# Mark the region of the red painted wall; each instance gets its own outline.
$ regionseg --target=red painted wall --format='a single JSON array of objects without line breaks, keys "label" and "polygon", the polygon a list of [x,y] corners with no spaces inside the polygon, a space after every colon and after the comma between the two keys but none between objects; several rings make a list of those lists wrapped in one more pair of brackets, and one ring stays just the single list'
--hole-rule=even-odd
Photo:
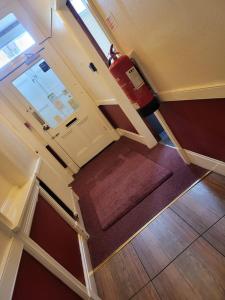
[{"label": "red painted wall", "polygon": [[162,102],[161,105],[160,110],[165,119],[179,142],[183,148],[199,153],[203,155],[223,161],[225,161],[225,99],[212,99],[208,100],[199,100],[177,101]]},{"label": "red painted wall", "polygon": [[99,108],[114,128],[120,128],[125,130],[130,131],[134,133],[137,133],[136,129],[134,127],[130,121],[122,110],[119,105],[100,105]]},{"label": "red painted wall", "polygon": [[12,299],[15,300],[62,300],[81,300],[81,298],[71,290],[62,282],[51,273],[43,266],[36,260],[26,252],[23,252],[16,281],[13,295]]},{"label": "red painted wall", "polygon": [[38,201],[36,207],[32,225],[30,235],[31,238],[63,266],[79,280],[85,285],[85,282],[80,251],[79,246],[78,237],[74,231],[60,216],[43,198],[39,195]]}]

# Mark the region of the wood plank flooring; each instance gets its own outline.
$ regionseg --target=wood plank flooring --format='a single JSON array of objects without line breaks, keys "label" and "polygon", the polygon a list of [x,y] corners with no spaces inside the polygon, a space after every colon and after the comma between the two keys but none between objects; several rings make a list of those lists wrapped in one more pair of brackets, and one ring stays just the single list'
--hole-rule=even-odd
[{"label": "wood plank flooring", "polygon": [[225,178],[216,174],[210,174],[201,182],[195,186],[182,197],[175,202],[170,208],[174,211],[199,233],[202,233],[208,229],[212,225],[218,221],[225,213],[225,201],[221,201],[221,199],[224,199],[225,191]]},{"label": "wood plank flooring", "polygon": [[104,266],[94,275],[98,285],[99,296],[100,295],[102,299],[108,299],[113,300],[118,299],[128,299],[143,287],[149,282],[149,278],[137,256],[131,244],[128,244],[115,256],[110,260],[108,264]]},{"label": "wood plank flooring", "polygon": [[99,295],[103,300],[124,300],[128,299],[141,300],[157,300],[162,299],[189,300],[225,300],[225,177],[212,173],[194,187],[163,212],[130,242],[95,272],[95,276]]},{"label": "wood plank flooring", "polygon": [[203,236],[206,240],[220,252],[225,256],[225,217],[224,217],[221,219],[206,232]]},{"label": "wood plank flooring", "polygon": [[151,282],[146,286],[139,292],[130,299],[135,300],[141,300],[145,299],[152,300],[160,300],[160,299],[156,291],[156,290]]},{"label": "wood plank flooring", "polygon": [[180,300],[183,299],[201,299],[208,300],[225,299],[225,257],[215,250],[211,245],[201,238],[199,238],[157,277],[152,281],[162,299]]},{"label": "wood plank flooring", "polygon": [[195,240],[199,235],[194,231],[180,218],[171,210],[167,209],[154,221],[135,238],[133,239],[132,243],[135,249],[138,256],[145,268],[151,279],[152,279],[162,270],[180,253]]}]

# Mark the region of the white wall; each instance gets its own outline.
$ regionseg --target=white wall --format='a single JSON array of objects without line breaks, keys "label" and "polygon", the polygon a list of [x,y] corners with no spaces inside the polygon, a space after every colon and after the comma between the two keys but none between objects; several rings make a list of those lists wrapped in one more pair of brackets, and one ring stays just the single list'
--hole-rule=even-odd
[{"label": "white wall", "polygon": [[225,1],[221,0],[171,0],[106,0],[93,0],[93,1],[104,19],[113,15],[115,22],[115,28],[112,33],[122,50],[128,54],[134,50],[140,63],[157,92],[166,100],[171,100],[183,98],[198,98],[221,97],[225,95],[225,62],[224,58],[225,48],[225,40],[224,36],[225,22],[224,14],[225,8]]}]

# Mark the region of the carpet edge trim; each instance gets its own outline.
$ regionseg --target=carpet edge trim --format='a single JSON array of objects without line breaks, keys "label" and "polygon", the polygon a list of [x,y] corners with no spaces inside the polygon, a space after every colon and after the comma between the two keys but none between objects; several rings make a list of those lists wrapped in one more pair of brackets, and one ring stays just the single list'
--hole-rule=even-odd
[{"label": "carpet edge trim", "polygon": [[173,200],[157,214],[151,219],[143,226],[136,232],[126,241],[120,246],[108,257],[101,263],[91,271],[89,272],[89,276],[93,275],[93,274],[105,264],[116,254],[121,250],[131,241],[142,231],[152,222],[162,213],[173,204],[181,197],[185,194],[196,185],[200,182],[211,173],[213,172],[213,170],[209,170],[205,173],[192,184],[179,195]]}]

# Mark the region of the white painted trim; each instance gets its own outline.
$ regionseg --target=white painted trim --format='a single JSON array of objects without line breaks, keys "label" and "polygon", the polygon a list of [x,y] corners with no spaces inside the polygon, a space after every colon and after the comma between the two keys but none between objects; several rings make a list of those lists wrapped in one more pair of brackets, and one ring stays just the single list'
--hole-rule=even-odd
[{"label": "white painted trim", "polygon": [[65,0],[51,0],[51,8],[55,10],[59,10],[64,8],[66,6],[66,2],[68,1]]},{"label": "white painted trim", "polygon": [[74,192],[71,186],[71,191],[72,197],[74,201],[75,210],[78,215],[79,219],[76,223],[86,230],[83,219],[82,214],[80,208],[79,202],[79,198],[77,194],[75,193]]},{"label": "white painted trim", "polygon": [[45,200],[57,213],[72,229],[84,237],[84,239],[88,239],[89,237],[88,233],[86,232],[84,228],[75,221],[72,217],[68,215],[60,205],[40,186],[38,181],[36,181],[36,185],[35,185],[32,193],[29,200],[29,204],[25,215],[23,221],[21,228],[21,232],[25,235],[29,236],[35,210],[38,199],[38,195],[40,194]]},{"label": "white painted trim", "polygon": [[[35,152],[40,154],[41,158],[49,164],[53,170],[62,176],[68,184],[73,180],[72,175],[73,174],[68,168],[64,169],[48,151],[43,143],[37,138],[33,134],[29,129],[24,126],[25,119],[22,118],[22,117],[9,102],[5,96],[0,92],[0,107],[1,113],[9,122],[13,128],[16,133],[27,146]],[[45,164],[43,163],[42,168]]]},{"label": "white painted trim", "polygon": [[159,92],[158,93],[159,96],[161,100],[166,101],[188,100],[200,100],[220,98],[225,98],[225,83],[220,83],[222,84],[212,84],[210,85],[193,87],[180,89],[170,90]]},{"label": "white painted trim", "polygon": [[29,236],[32,224],[32,222],[36,206],[38,199],[40,185],[39,187],[39,182],[37,179],[36,182],[34,186],[31,194],[29,199],[29,203],[24,217],[23,220],[20,230],[22,232],[28,236]]},{"label": "white painted trim", "polygon": [[105,34],[108,38],[112,45],[113,44],[115,48],[118,52],[122,53],[122,50],[118,44],[118,43],[111,31],[106,24],[104,17],[101,15],[97,6],[97,4],[95,0],[82,0],[87,6],[90,10],[101,28]]},{"label": "white painted trim", "polygon": [[76,222],[75,221],[71,216],[66,213],[62,207],[48,194],[44,189],[40,187],[40,194],[47,202],[60,216],[70,227],[78,233],[82,235],[85,239],[88,239],[89,237],[88,233]]},{"label": "white painted trim", "polygon": [[36,182],[36,176],[40,167],[41,161],[39,157],[34,168],[33,173],[29,180],[22,186],[18,189],[16,185],[16,189],[12,189],[12,193],[10,193],[6,199],[1,207],[0,214],[0,221],[4,223],[10,230],[17,231],[20,229],[23,218],[26,211],[29,200]]},{"label": "white painted trim", "polygon": [[23,243],[15,238],[13,238],[10,242],[9,248],[6,255],[5,259],[3,271],[2,275],[0,279],[0,298],[3,299],[12,299],[15,284],[18,271],[21,258],[23,249]]},{"label": "white painted trim", "polygon": [[187,156],[185,152],[179,143],[168,125],[159,110],[157,110],[154,114],[157,119],[160,123],[163,128],[169,137],[172,142],[176,147],[175,147],[181,157],[186,164],[190,164],[189,158]]},{"label": "white painted trim", "polygon": [[220,161],[206,156],[202,155],[198,153],[193,152],[189,150],[185,150],[186,154],[191,162],[192,163],[199,166],[214,172],[225,176],[225,162]]},{"label": "white painted trim", "polygon": [[142,143],[142,144],[146,144],[145,139],[144,137],[138,134],[122,129],[118,128],[117,131],[118,132],[120,136],[124,136],[132,140]]},{"label": "white painted trim", "polygon": [[111,99],[98,99],[95,101],[97,106],[104,105],[119,105],[118,101],[114,98],[109,98]]},{"label": "white painted trim", "polygon": [[[39,186],[39,182],[37,180],[29,200],[30,200],[20,231],[15,236],[24,243],[24,249],[35,258],[55,276],[65,283],[67,286],[78,294],[84,299],[101,300],[98,296],[94,278],[92,274],[91,275],[92,268],[89,251],[87,245],[87,238],[89,237],[85,230],[74,221],[52,198],[48,193]],[[41,194],[43,197],[68,225],[77,233],[82,262],[83,270],[85,278],[85,286],[79,281],[75,277],[34,241],[29,237],[30,231],[39,194]],[[7,272],[6,277],[8,281],[11,277],[12,279],[8,282],[15,281],[17,272],[11,272],[10,273],[7,267]],[[11,287],[8,283],[7,288],[7,292],[13,293],[14,283]],[[74,197],[77,201],[78,197],[74,193]],[[17,264],[19,267],[19,260]]]},{"label": "white painted trim", "polygon": [[[51,137],[47,132],[45,132],[40,124],[34,117],[31,110],[29,110],[26,100],[15,88],[12,84],[12,81],[25,71],[27,67],[26,64],[20,68],[16,70],[8,77],[4,81],[0,82],[1,93],[5,99],[7,105],[11,111],[14,110],[14,114],[19,115],[27,122],[31,124],[31,132],[34,138],[41,143],[44,147],[48,144],[63,160],[71,170],[71,174],[76,173],[79,169],[77,163],[73,161],[66,151],[58,144],[56,140]],[[56,63],[52,61],[50,57],[54,57],[55,53],[57,56],[57,52],[49,44],[45,44],[45,48],[43,50],[41,56],[37,59],[43,58],[48,60],[60,76],[59,68],[57,71]],[[59,163],[53,155],[49,153],[50,156]],[[56,129],[51,129],[54,133]],[[71,87],[71,83],[67,84]],[[13,101],[16,97],[17,101]]]},{"label": "white painted trim", "polygon": [[24,249],[54,275],[58,278],[72,290],[76,293],[83,299],[90,299],[88,295],[87,288],[79,281],[67,270],[61,265],[53,258],[43,249],[30,238],[23,234],[19,234],[19,238],[24,242]]},{"label": "white painted trim", "polygon": [[14,233],[5,223],[4,221],[3,223],[1,219],[0,222],[0,231],[2,231],[8,235],[10,237],[14,237]]},{"label": "white painted trim", "polygon": [[143,136],[145,143],[146,146],[151,149],[152,148],[157,145],[157,141],[147,126],[144,121],[133,106],[128,99],[129,98],[125,99],[121,98],[119,103],[120,107],[128,118],[134,127],[137,131],[140,136]]},{"label": "white painted trim", "polygon": [[[99,79],[103,80],[108,87],[113,99],[115,98],[118,103],[128,118],[140,135],[144,136],[145,143],[150,149],[157,145],[157,141],[156,140],[142,119],[129,100],[126,95],[119,86],[115,79],[111,75],[107,67],[96,51],[93,51],[93,46],[86,35],[81,28],[76,26],[74,27],[76,21],[72,15],[67,9],[59,11],[59,14],[63,21],[74,31],[74,29],[76,27],[76,36],[82,40],[82,45],[90,58],[94,60],[98,66],[99,75],[100,75]],[[60,55],[65,59],[65,62],[70,69],[75,74],[76,68],[72,68],[71,64],[68,60],[63,54],[63,49],[59,49],[59,45],[54,44],[58,51],[60,51]],[[88,91],[89,95],[92,95],[91,91],[89,88]],[[114,99],[112,104],[115,104]],[[98,101],[95,100],[96,105]],[[75,75],[79,78],[79,75]],[[83,84],[85,82],[82,80]]]},{"label": "white painted trim", "polygon": [[93,270],[91,263],[90,255],[89,252],[87,244],[87,241],[80,235],[78,235],[79,244],[82,261],[83,268],[85,277],[86,286],[88,291],[88,295],[89,295],[91,299],[100,300],[100,299],[97,294],[97,290],[94,277],[92,270]]}]

